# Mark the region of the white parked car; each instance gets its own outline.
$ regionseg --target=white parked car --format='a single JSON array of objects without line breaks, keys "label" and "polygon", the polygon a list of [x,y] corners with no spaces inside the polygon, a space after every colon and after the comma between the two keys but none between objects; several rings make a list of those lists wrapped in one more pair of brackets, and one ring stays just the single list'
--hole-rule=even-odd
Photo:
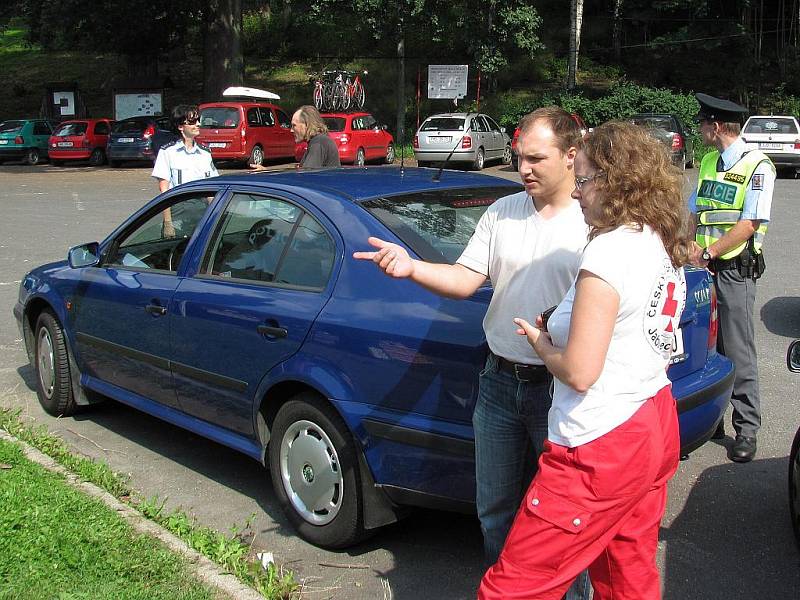
[{"label": "white parked car", "polygon": [[512,157],[511,139],[489,115],[477,113],[448,113],[430,116],[422,123],[413,139],[413,150],[419,166],[428,166],[432,163],[467,163],[475,170],[482,170],[486,161],[498,160],[503,164],[510,164]]},{"label": "white parked car", "polygon": [[751,116],[746,122],[742,131],[742,137],[744,141],[763,151],[773,162],[778,170],[785,170],[794,174],[800,167],[800,127],[796,118],[792,116]]}]

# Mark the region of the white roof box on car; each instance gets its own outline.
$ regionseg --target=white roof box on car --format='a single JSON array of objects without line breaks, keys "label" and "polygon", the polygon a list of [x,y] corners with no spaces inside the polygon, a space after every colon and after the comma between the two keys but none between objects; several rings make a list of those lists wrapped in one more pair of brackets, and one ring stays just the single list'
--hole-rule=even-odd
[{"label": "white roof box on car", "polygon": [[222,93],[223,96],[229,97],[233,96],[234,97],[256,98],[263,99],[273,99],[277,100],[281,97],[274,93],[268,91],[249,87],[233,86],[225,89]]}]

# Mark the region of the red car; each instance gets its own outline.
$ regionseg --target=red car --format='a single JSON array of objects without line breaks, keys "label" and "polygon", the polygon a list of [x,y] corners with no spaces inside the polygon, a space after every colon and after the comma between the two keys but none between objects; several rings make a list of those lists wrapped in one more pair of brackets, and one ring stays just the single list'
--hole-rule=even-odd
[{"label": "red car", "polygon": [[55,129],[48,142],[49,158],[52,165],[59,166],[69,160],[88,160],[91,166],[96,166],[104,164],[107,158],[106,153],[111,128],[113,121],[101,117],[100,119],[80,119],[61,122]]},{"label": "red car", "polygon": [[[336,142],[341,163],[362,166],[369,161],[392,163],[395,157],[395,152],[392,135],[386,131],[386,126],[378,124],[376,120],[371,114],[363,112],[352,113],[325,113],[321,115],[329,130],[328,136]],[[306,149],[306,142],[299,142],[295,150],[295,158],[299,163]]]},{"label": "red car", "polygon": [[[517,143],[520,131],[519,127],[517,127],[514,132],[512,139],[512,163],[514,170],[518,169]],[[577,113],[571,113],[571,117],[579,127],[583,136],[587,134],[588,130],[582,118]]]},{"label": "red car", "polygon": [[291,128],[291,120],[287,114],[277,106],[269,103],[256,101],[245,102],[235,101],[203,103],[199,106],[200,116],[200,134],[196,140],[209,147],[215,160],[234,160],[249,164],[262,164],[265,159],[292,158],[295,154],[295,143]]}]

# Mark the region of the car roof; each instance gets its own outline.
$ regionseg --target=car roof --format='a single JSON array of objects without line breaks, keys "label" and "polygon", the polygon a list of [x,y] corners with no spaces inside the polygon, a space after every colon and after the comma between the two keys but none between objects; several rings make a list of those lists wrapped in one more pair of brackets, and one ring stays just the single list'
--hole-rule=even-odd
[{"label": "car roof", "polygon": [[79,119],[68,119],[58,122],[59,125],[70,123],[91,123],[98,122],[113,121],[108,118],[87,118],[83,119],[77,118]]},{"label": "car roof", "polygon": [[438,113],[430,116],[425,119],[438,118],[461,118],[463,119],[472,116],[476,116],[483,113],[460,113]]},{"label": "car roof", "polygon": [[754,119],[768,119],[779,118],[796,119],[796,117],[789,115],[751,115],[747,120]]},{"label": "car roof", "polygon": [[[504,186],[522,188],[521,184],[502,178],[482,174],[451,170],[444,170],[438,182],[432,180],[439,170],[410,167],[390,166],[377,166],[364,168],[343,167],[330,169],[302,170],[291,170],[276,172],[232,174],[216,177],[213,181],[228,185],[266,186],[283,188],[288,191],[300,189],[348,198],[355,201],[371,198],[445,189]],[[184,189],[207,186],[210,180],[201,180],[184,185]]]},{"label": "car roof", "polygon": [[267,107],[282,110],[276,105],[271,103],[260,101],[218,101],[214,102],[209,102],[203,103],[198,106],[199,110],[210,107],[227,107],[231,108],[244,107]]},{"label": "car roof", "polygon": [[331,112],[321,113],[320,116],[324,118],[343,118],[365,116],[372,116],[371,113],[361,111],[359,112]]}]

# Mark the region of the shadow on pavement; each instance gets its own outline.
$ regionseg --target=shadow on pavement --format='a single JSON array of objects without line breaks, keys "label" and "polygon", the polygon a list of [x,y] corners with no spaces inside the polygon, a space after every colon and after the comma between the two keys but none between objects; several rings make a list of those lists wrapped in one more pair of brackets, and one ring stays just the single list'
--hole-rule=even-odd
[{"label": "shadow on pavement", "polygon": [[772,298],[763,304],[760,313],[760,317],[768,331],[774,334],[789,338],[795,338],[800,337],[800,297],[792,296],[779,296]]}]

